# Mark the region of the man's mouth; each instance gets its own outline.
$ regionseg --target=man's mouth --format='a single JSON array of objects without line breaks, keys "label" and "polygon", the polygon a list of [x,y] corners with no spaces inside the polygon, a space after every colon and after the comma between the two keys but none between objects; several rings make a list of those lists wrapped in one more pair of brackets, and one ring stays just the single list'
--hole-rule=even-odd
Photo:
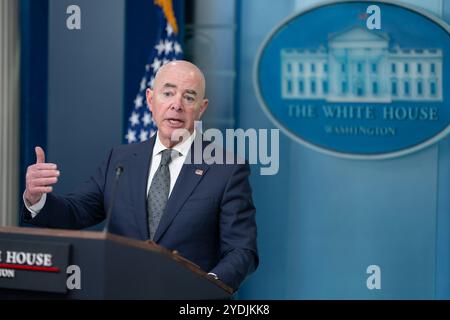
[{"label": "man's mouth", "polygon": [[169,124],[171,127],[175,127],[178,128],[183,126],[184,125],[184,121],[183,121],[179,119],[171,118],[169,118],[165,120],[169,123]]}]

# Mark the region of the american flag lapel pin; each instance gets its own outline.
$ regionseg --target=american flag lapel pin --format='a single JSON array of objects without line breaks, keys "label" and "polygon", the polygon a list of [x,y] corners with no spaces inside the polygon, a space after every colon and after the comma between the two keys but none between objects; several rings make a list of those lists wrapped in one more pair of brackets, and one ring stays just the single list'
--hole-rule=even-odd
[{"label": "american flag lapel pin", "polygon": [[196,169],[195,174],[201,176],[202,176],[204,171],[200,169]]}]

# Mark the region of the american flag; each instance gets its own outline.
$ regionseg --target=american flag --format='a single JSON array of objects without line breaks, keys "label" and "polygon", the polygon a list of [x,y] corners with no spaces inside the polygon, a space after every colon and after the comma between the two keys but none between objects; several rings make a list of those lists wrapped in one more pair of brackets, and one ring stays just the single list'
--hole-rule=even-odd
[{"label": "american flag", "polygon": [[142,142],[147,140],[155,133],[157,129],[151,113],[148,108],[146,101],[146,90],[148,87],[153,88],[154,79],[156,74],[160,67],[169,62],[175,60],[179,60],[183,58],[183,52],[178,37],[178,33],[174,30],[173,23],[173,18],[171,24],[167,18],[166,9],[161,6],[159,22],[160,29],[154,46],[145,67],[145,72],[139,86],[139,90],[134,102],[134,106],[129,117],[129,122],[125,139],[128,144],[136,142]]}]

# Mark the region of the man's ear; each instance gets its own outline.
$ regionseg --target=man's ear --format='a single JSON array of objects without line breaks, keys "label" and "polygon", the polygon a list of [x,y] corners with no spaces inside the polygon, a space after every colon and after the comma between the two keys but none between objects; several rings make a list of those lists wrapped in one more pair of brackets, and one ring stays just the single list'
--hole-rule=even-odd
[{"label": "man's ear", "polygon": [[200,106],[200,110],[199,115],[197,120],[199,120],[202,116],[203,114],[206,110],[208,106],[209,102],[209,100],[208,99],[204,99],[202,102],[202,104]]},{"label": "man's ear", "polygon": [[147,104],[149,108],[149,109],[153,114],[152,106],[153,102],[152,104],[153,98],[153,92],[149,87],[146,91],[146,98]]}]

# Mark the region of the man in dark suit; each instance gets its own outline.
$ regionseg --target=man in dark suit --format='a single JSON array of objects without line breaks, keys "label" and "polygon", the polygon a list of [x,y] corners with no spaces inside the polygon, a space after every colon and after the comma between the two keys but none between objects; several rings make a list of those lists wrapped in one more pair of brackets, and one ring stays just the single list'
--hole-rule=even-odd
[{"label": "man in dark suit", "polygon": [[[43,227],[79,229],[93,225],[105,219],[106,213],[111,209],[111,219],[108,224],[111,232],[141,240],[151,240],[171,250],[177,250],[179,254],[199,265],[202,269],[235,289],[258,265],[255,212],[248,179],[250,172],[248,164],[216,164],[204,159],[198,163],[194,162],[194,147],[199,143],[203,152],[205,145],[201,142],[202,134],[195,130],[194,124],[208,107],[208,100],[204,98],[205,90],[205,80],[202,72],[194,65],[185,61],[173,61],[161,67],[156,76],[153,90],[147,88],[147,101],[159,131],[147,142],[121,146],[113,149],[94,175],[75,192],[63,197],[52,194],[52,185],[56,183],[60,173],[55,164],[45,163],[44,151],[40,147],[36,148],[37,163],[29,167],[27,171],[23,215],[25,221]],[[116,186],[115,204],[110,204],[118,168],[123,172]],[[181,141],[174,137],[182,130],[187,133]]]}]

